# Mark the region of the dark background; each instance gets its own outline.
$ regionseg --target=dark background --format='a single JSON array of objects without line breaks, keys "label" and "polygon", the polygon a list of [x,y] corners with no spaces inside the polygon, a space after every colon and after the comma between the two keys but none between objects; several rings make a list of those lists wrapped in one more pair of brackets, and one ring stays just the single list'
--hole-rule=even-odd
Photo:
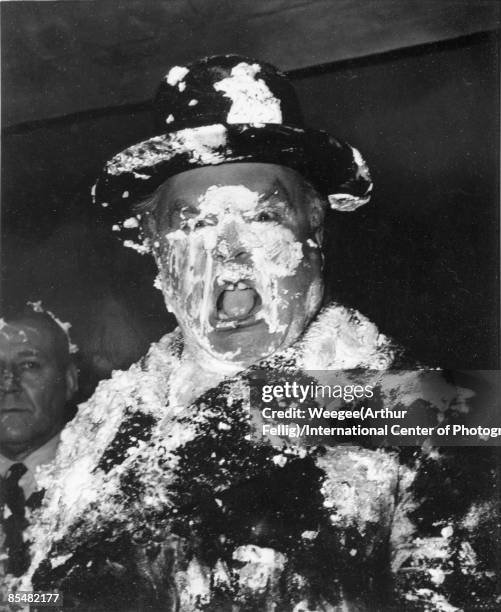
[{"label": "dark background", "polygon": [[[499,368],[499,41],[496,33],[484,33],[394,52],[291,72],[309,125],[327,130],[360,149],[372,172],[375,186],[373,202],[353,213],[329,214],[326,251],[328,288],[332,298],[361,310],[425,364],[467,369]],[[174,327],[175,322],[164,310],[161,295],[153,286],[153,263],[120,245],[95,217],[87,194],[102,164],[117,151],[152,134],[150,113],[146,104],[135,104],[10,127],[5,130],[2,141],[2,187],[3,213],[2,270],[4,311],[28,299],[40,300],[61,318],[73,322],[73,337],[81,349],[81,360],[88,375],[86,389],[113,367],[125,367],[144,353],[149,343]],[[168,65],[158,67],[159,80]]]}]

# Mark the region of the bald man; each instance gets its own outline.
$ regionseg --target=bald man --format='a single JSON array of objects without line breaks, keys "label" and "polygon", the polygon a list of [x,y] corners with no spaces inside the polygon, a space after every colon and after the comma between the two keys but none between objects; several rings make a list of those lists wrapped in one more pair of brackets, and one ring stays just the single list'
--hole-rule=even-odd
[{"label": "bald man", "polygon": [[22,574],[28,562],[26,547],[23,540],[23,532],[28,524],[29,511],[39,503],[43,494],[39,491],[35,477],[36,467],[53,461],[59,443],[60,433],[70,417],[69,404],[77,389],[77,370],[70,356],[70,346],[68,337],[60,325],[50,316],[44,312],[28,311],[2,324],[0,328],[0,464],[1,492],[0,503],[3,507],[1,518],[3,537],[0,533],[0,544],[4,551],[0,558],[5,572],[17,575]]}]

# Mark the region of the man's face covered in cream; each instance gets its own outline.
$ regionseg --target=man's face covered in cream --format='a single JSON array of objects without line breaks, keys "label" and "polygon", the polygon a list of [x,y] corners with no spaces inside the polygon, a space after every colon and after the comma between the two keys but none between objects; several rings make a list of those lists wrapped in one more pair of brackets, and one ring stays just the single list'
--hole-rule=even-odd
[{"label": "man's face covered in cream", "polygon": [[159,270],[159,278],[167,306],[176,316],[188,346],[220,360],[248,364],[294,342],[319,308],[323,291],[320,244],[323,209],[321,200],[297,172],[277,165],[256,163],[235,163],[189,170],[168,179],[155,195],[153,209],[143,217]]}]

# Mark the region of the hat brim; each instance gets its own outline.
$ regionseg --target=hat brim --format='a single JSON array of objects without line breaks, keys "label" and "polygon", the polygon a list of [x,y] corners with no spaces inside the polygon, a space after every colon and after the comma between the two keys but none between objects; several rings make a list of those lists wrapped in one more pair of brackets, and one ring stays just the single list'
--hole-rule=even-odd
[{"label": "hat brim", "polygon": [[169,177],[194,168],[238,162],[256,162],[278,164],[296,170],[327,198],[332,208],[347,211],[354,210],[369,201],[372,184],[368,169],[358,150],[322,131],[296,128],[279,124],[215,124],[181,130],[156,136],[132,146],[117,154],[108,162],[93,189],[94,201],[104,207],[118,219],[122,219],[130,211],[128,203],[137,202],[149,196]]}]

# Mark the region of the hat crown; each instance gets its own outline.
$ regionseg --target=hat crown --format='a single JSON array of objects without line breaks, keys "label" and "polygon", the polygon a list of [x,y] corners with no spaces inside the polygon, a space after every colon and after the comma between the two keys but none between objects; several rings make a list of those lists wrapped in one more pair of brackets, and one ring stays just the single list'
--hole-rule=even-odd
[{"label": "hat crown", "polygon": [[286,76],[271,65],[247,57],[237,55],[211,56],[184,67],[173,66],[165,76],[158,90],[154,101],[157,129],[163,132],[173,132],[182,129],[214,124],[279,124],[302,128],[304,124],[298,100],[294,88]]}]

